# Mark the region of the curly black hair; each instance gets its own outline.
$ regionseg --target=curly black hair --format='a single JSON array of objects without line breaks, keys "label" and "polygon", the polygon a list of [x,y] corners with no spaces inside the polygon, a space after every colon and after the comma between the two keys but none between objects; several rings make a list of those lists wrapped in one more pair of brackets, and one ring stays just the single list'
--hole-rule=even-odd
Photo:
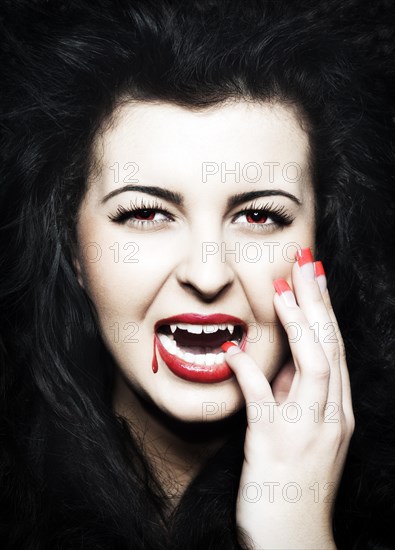
[{"label": "curly black hair", "polygon": [[111,409],[111,396],[114,374],[85,293],[78,283],[72,262],[76,217],[94,162],[92,149],[95,138],[110,123],[116,107],[127,100],[161,101],[200,110],[239,98],[261,102],[278,101],[295,108],[309,137],[317,213],[316,251],[326,268],[331,297],[345,343],[351,380],[356,425],[335,506],[334,534],[338,549],[389,550],[395,548],[395,434],[393,395],[395,391],[395,320],[393,235],[395,230],[394,115],[390,62],[378,67],[376,55],[368,55],[356,21],[351,22],[355,2],[323,2],[304,0],[296,6],[284,0],[191,0],[3,1],[0,10],[1,39],[0,256],[1,457],[0,470],[0,540],[2,549],[145,549],[232,550],[246,547],[235,523],[235,505],[242,463],[246,421],[243,409],[236,417],[234,434],[191,482],[172,516],[166,519],[164,493],[125,420]]}]

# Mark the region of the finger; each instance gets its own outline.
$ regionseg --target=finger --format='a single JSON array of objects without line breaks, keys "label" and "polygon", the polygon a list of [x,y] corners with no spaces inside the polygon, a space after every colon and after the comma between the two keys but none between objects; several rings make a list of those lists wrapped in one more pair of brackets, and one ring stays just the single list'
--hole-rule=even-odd
[{"label": "finger", "polygon": [[247,404],[252,403],[259,405],[263,403],[273,403],[275,400],[269,382],[254,360],[247,353],[243,351],[232,342],[226,342],[220,346],[225,353],[225,360],[235,374]]},{"label": "finger", "polygon": [[354,416],[352,406],[352,401],[350,380],[346,357],[345,345],[340,331],[327,286],[327,281],[325,271],[322,262],[318,261],[315,264],[315,269],[317,281],[320,287],[323,299],[332,321],[336,337],[338,341],[340,353],[340,372],[342,388],[342,405],[345,416],[353,426],[354,424]]},{"label": "finger", "polygon": [[290,347],[296,370],[294,378],[287,401],[295,401],[306,408],[317,402],[320,406],[321,416],[326,403],[329,384],[330,368],[324,351],[320,343],[314,340],[314,334],[310,329],[303,310],[298,306],[292,289],[284,279],[278,279],[273,282],[276,292],[273,299],[276,312],[287,333]]},{"label": "finger", "polygon": [[314,340],[321,345],[327,358],[330,369],[330,374],[328,392],[328,402],[335,402],[337,407],[340,407],[342,402],[342,383],[340,371],[340,349],[338,341],[334,336],[333,321],[327,309],[317,280],[316,280],[312,254],[310,248],[299,249],[297,256],[298,261],[294,265],[292,271],[292,281],[297,301],[304,313],[308,321],[309,327],[314,336]]}]

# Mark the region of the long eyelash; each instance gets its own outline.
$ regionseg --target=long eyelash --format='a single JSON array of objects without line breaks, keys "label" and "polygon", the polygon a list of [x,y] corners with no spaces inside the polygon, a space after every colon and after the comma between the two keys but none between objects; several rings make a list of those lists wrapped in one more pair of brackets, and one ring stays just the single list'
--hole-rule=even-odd
[{"label": "long eyelash", "polygon": [[274,202],[263,205],[258,205],[256,199],[252,204],[236,215],[238,216],[243,215],[249,212],[256,211],[262,212],[269,215],[275,222],[281,225],[289,225],[293,222],[295,218],[289,213],[283,205],[279,206],[273,207]]},{"label": "long eyelash", "polygon": [[[273,207],[274,202],[263,205],[258,205],[256,199],[251,205],[236,214],[237,217],[253,211],[258,211],[266,214],[274,220],[275,224],[270,224],[266,226],[259,224],[241,224],[248,225],[250,230],[261,231],[267,231],[273,225],[277,225],[281,227],[290,225],[295,219],[286,209],[284,206]],[[152,203],[146,202],[142,198],[139,205],[136,198],[135,202],[131,201],[130,208],[126,208],[119,204],[115,213],[108,215],[109,220],[119,223],[123,223],[132,217],[133,213],[146,210],[153,210],[171,217],[171,215],[156,200]],[[152,220],[131,220],[137,225],[150,225],[158,223],[164,223],[163,221],[159,222]]]},{"label": "long eyelash", "polygon": [[[116,211],[115,214],[108,215],[109,219],[115,222],[121,223],[125,221],[130,218],[133,213],[144,210],[156,210],[167,215],[170,215],[167,211],[163,209],[162,205],[155,201],[152,204],[144,202],[142,198],[139,206],[136,198],[135,202],[131,201],[130,208],[126,208],[119,204]],[[156,223],[158,222],[146,220],[145,223]],[[136,220],[136,223],[143,222],[143,220]]]}]

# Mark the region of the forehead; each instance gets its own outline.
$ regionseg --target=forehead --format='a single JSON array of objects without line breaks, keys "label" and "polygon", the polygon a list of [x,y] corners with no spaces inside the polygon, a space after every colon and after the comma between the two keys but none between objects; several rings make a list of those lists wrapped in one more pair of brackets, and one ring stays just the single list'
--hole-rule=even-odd
[{"label": "forehead", "polygon": [[[98,137],[95,146],[95,153],[101,169],[101,181],[108,193],[114,186],[114,164],[126,178],[128,171],[138,178],[139,183],[148,184],[154,180],[173,189],[178,182],[184,185],[202,183],[206,166],[212,182],[225,180],[229,183],[244,183],[262,181],[283,183],[295,191],[303,183],[309,183],[309,143],[307,133],[302,129],[298,114],[294,108],[278,103],[262,103],[239,100],[199,110],[194,110],[168,103],[132,102],[124,104],[114,112],[111,126]],[[303,194],[308,186],[304,185],[299,190]],[[295,180],[299,169],[299,177]]]}]

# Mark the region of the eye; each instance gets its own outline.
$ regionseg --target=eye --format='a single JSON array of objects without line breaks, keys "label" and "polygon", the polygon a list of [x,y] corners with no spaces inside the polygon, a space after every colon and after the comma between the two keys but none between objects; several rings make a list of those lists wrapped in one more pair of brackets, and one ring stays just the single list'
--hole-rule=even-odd
[{"label": "eye", "polygon": [[152,209],[145,209],[143,210],[139,209],[137,210],[127,212],[128,219],[132,219],[133,221],[144,222],[142,221],[158,223],[160,220],[154,218],[158,215],[163,216],[162,212]]},{"label": "eye", "polygon": [[[252,223],[258,223],[262,224],[267,222],[267,220],[271,220],[271,218],[266,214],[268,213],[262,210],[250,210],[245,214],[240,217],[244,217],[249,224]],[[269,224],[266,225],[270,225],[270,222]]]},{"label": "eye", "polygon": [[168,212],[164,210],[156,203],[154,205],[146,204],[142,200],[140,206],[132,205],[128,208],[119,205],[114,215],[109,215],[108,218],[115,223],[124,224],[128,221],[128,224],[142,229],[151,228],[157,225],[162,225],[172,221],[172,216]]},{"label": "eye", "polygon": [[[273,207],[273,203],[261,206],[254,204],[244,210],[236,215],[233,221],[251,230],[258,231],[270,231],[279,228],[281,229],[286,226],[291,224],[294,220],[294,217],[288,212],[284,206],[278,207]],[[240,221],[243,217],[245,220]]]}]

